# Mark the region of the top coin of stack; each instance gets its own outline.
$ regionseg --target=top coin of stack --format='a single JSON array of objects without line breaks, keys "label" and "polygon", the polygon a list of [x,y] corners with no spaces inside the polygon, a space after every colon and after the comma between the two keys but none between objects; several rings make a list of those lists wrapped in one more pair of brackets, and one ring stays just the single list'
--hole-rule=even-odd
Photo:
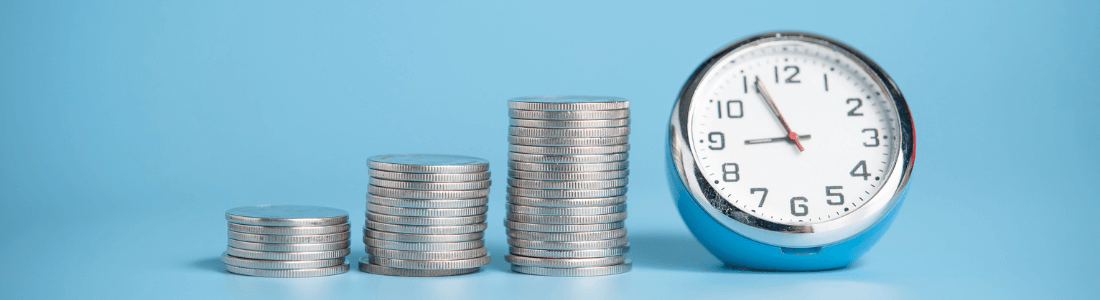
[{"label": "top coin of stack", "polygon": [[483,241],[490,183],[487,160],[468,156],[421,154],[377,155],[368,159],[370,177],[367,199],[367,220],[364,229],[364,241],[368,255],[359,261],[360,271],[377,274],[397,276],[446,276],[473,273],[491,260]]},{"label": "top coin of stack", "polygon": [[510,110],[508,213],[506,223],[510,253],[506,258],[511,263],[513,272],[550,276],[594,276],[624,273],[630,270],[632,264],[624,255],[629,249],[625,226],[628,165],[629,102],[621,98],[579,96],[519,97],[508,102]]},{"label": "top coin of stack", "polygon": [[222,255],[222,260],[226,265],[227,271],[244,275],[268,277],[304,277],[323,276],[343,273],[350,269],[344,258],[350,253],[348,214],[345,210],[314,206],[284,205],[260,205],[234,208],[227,211],[225,217],[228,222],[229,236],[227,251]]}]

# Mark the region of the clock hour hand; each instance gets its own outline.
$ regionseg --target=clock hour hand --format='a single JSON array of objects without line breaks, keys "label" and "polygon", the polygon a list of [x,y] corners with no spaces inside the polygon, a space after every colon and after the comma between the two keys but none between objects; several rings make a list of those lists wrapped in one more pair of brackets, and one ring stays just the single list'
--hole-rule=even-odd
[{"label": "clock hour hand", "polygon": [[786,122],[767,90],[762,83],[759,77],[756,77],[755,86],[758,92],[766,102],[776,118],[777,118],[787,133],[787,139],[794,142],[800,152],[805,150],[804,149],[799,140],[799,136],[791,130],[789,125]]},{"label": "clock hour hand", "polygon": [[[787,137],[777,137],[775,138],[770,138],[758,139],[746,140],[745,143],[746,145],[753,144],[759,144],[775,142],[783,141],[787,141],[791,140]],[[811,135],[798,135],[798,140],[807,140],[811,138]]]}]

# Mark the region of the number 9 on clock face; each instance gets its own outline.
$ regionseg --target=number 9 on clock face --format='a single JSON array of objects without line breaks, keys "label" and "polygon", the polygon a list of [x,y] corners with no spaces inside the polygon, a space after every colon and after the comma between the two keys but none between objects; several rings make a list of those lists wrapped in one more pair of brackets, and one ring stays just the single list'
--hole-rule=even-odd
[{"label": "number 9 on clock face", "polygon": [[740,48],[725,55],[703,75],[691,97],[687,130],[697,167],[713,190],[730,205],[756,218],[777,224],[804,225],[826,222],[841,218],[858,210],[879,192],[897,162],[903,137],[897,108],[886,87],[866,70],[863,64],[829,46],[797,40],[777,39]]}]

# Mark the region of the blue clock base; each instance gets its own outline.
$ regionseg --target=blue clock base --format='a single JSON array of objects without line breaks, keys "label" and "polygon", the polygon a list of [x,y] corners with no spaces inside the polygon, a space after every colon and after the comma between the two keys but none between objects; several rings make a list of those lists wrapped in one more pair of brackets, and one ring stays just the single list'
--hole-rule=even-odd
[{"label": "blue clock base", "polygon": [[[675,167],[670,166],[669,179],[677,206],[683,219],[696,238],[715,256],[730,266],[758,270],[783,271],[810,271],[836,269],[845,267],[868,251],[886,231],[901,205],[901,201],[878,223],[863,233],[842,242],[817,248],[785,248],[759,243],[734,232],[711,217],[687,192],[681,184],[681,180],[675,172]],[[902,198],[908,189],[902,192]]]}]

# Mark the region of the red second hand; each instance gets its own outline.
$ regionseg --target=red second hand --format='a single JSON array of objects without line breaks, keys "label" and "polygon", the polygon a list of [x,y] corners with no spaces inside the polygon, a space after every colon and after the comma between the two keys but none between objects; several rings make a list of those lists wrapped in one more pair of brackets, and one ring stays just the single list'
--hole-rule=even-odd
[{"label": "red second hand", "polygon": [[800,152],[805,150],[798,139],[798,135],[790,129],[789,125],[786,122],[767,90],[763,85],[758,76],[756,79],[755,84],[759,93],[761,94],[771,110],[788,134],[787,138],[795,143]]}]

